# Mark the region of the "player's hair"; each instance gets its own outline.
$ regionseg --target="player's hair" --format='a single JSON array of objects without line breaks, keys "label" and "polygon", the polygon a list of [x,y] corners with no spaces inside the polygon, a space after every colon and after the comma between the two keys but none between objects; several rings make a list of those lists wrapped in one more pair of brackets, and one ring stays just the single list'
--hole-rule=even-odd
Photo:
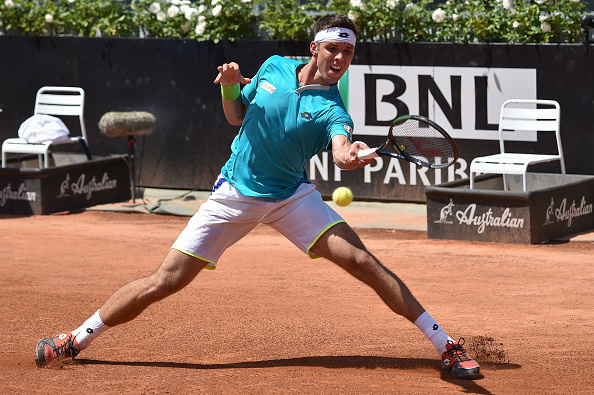
[{"label": "player's hair", "polygon": [[351,30],[358,36],[357,28],[355,23],[347,17],[343,15],[339,14],[329,14],[324,16],[318,20],[315,26],[315,34],[322,30],[324,30],[333,27],[340,27],[347,28]]}]

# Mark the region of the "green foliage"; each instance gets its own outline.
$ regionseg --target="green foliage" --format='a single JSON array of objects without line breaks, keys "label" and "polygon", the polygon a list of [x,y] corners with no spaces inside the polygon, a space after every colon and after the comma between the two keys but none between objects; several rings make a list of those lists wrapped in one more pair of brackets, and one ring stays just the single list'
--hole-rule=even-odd
[{"label": "green foliage", "polygon": [[274,1],[266,2],[266,6],[261,12],[259,16],[259,28],[262,36],[266,36],[272,40],[300,40],[305,41],[310,40],[314,33],[313,28],[315,24],[316,20],[315,14],[322,9],[318,2],[308,4],[303,6],[292,0],[278,0]]},{"label": "green foliage", "polygon": [[219,41],[245,39],[293,40],[306,41],[312,39],[315,20],[322,14],[333,12],[345,14],[355,21],[359,30],[359,42],[415,42],[419,41],[471,43],[478,42],[535,43],[564,42],[571,43],[580,42],[583,36],[579,23],[584,11],[584,4],[579,0],[449,0],[439,3],[433,0],[337,0],[308,2],[287,0],[133,0],[129,1],[83,0],[0,0],[0,34],[41,35],[164,37]]},{"label": "green foliage", "polygon": [[580,1],[568,0],[495,0],[488,1],[478,0],[449,0],[439,6],[445,14],[444,22],[436,23],[434,17],[432,41],[475,42],[545,43],[552,42],[580,42],[582,33],[579,22],[583,14],[584,5]]}]

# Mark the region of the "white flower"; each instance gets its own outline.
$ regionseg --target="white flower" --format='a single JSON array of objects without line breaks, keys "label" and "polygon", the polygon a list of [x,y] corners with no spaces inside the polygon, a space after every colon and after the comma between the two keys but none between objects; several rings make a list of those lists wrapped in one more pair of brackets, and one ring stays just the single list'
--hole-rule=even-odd
[{"label": "white flower", "polygon": [[361,0],[350,0],[349,2],[351,7],[354,8],[359,8],[359,9],[363,8],[363,1]]},{"label": "white flower", "polygon": [[543,14],[539,16],[539,21],[543,22],[544,21],[549,18],[549,16],[545,14]]},{"label": "white flower", "polygon": [[547,22],[542,22],[541,26],[541,30],[546,33],[551,31],[551,25]]},{"label": "white flower", "polygon": [[167,11],[167,15],[171,18],[175,18],[179,13],[180,9],[177,5],[173,5],[169,7]]},{"label": "white flower", "polygon": [[201,14],[198,18],[198,23],[201,24],[206,24],[206,17],[202,15]]},{"label": "white flower", "polygon": [[161,7],[159,3],[156,2],[152,2],[149,7],[149,11],[154,14],[157,14],[160,10],[161,12]]},{"label": "white flower", "polygon": [[456,14],[452,14],[452,18],[455,23],[458,19],[458,15]]},{"label": "white flower", "polygon": [[212,0],[211,2],[211,6],[215,6],[222,0]]},{"label": "white flower", "polygon": [[242,0],[242,3],[251,3],[251,0]]},{"label": "white flower", "polygon": [[222,10],[222,5],[218,4],[212,9],[212,14],[214,17],[218,17],[220,14]]},{"label": "white flower", "polygon": [[536,0],[535,2],[539,5],[541,5],[545,3],[545,1],[543,0]]},{"label": "white flower", "polygon": [[502,3],[503,7],[507,10],[508,10],[512,7],[511,6],[510,0],[503,0]]},{"label": "white flower", "polygon": [[206,26],[206,24],[204,23],[199,23],[196,27],[195,32],[197,35],[201,35],[204,34]]},{"label": "white flower", "polygon": [[202,14],[206,10],[206,6],[204,5],[200,5],[198,8],[198,13]]},{"label": "white flower", "polygon": [[442,23],[445,19],[446,15],[445,11],[440,8],[438,8],[433,12],[432,17],[432,19],[437,23]]},{"label": "white flower", "polygon": [[357,19],[357,17],[356,13],[355,13],[351,10],[349,10],[348,15],[347,13],[348,18],[352,20],[354,23]]},{"label": "white flower", "polygon": [[158,11],[156,15],[157,20],[161,22],[165,21],[167,19],[167,15],[162,11]]},{"label": "white flower", "polygon": [[518,21],[514,21],[512,25],[513,28],[516,29],[519,27],[520,23]]},{"label": "white flower", "polygon": [[194,15],[198,14],[198,10],[197,9],[192,7],[188,7],[188,8],[184,13],[185,17],[187,20],[191,20]]},{"label": "white flower", "polygon": [[399,0],[387,0],[386,3],[386,5],[388,9],[392,9],[396,8],[399,2]]},{"label": "white flower", "polygon": [[15,6],[14,2],[11,0],[5,0],[4,4],[7,9],[13,9]]},{"label": "white flower", "polygon": [[76,1],[74,0],[68,0],[69,3],[73,3]]},{"label": "white flower", "polygon": [[45,15],[45,21],[48,23],[52,23],[54,22],[54,18],[53,15],[48,13],[48,14]]}]

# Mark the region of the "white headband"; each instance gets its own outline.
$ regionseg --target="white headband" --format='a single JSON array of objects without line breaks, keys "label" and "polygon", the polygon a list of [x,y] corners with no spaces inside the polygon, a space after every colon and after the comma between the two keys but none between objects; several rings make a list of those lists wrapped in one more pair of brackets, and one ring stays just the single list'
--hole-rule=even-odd
[{"label": "white headband", "polygon": [[327,29],[319,31],[316,35],[314,40],[315,42],[336,41],[348,43],[354,46],[356,42],[356,37],[353,31],[349,29],[341,27],[332,27]]}]

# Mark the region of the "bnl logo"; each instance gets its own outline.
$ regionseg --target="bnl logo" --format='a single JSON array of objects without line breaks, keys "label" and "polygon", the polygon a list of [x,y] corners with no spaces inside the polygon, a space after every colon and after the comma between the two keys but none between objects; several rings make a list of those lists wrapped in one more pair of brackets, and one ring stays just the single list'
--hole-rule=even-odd
[{"label": "bnl logo", "polygon": [[[430,117],[430,97],[432,97],[439,108],[444,114],[453,129],[462,129],[462,76],[454,75],[449,77],[450,98],[446,98],[444,92],[440,89],[432,75],[419,75],[417,79],[418,97],[418,110],[414,112],[421,116]],[[378,84],[385,84],[388,80],[395,88],[390,94],[382,95],[381,102],[390,103],[397,111],[397,116],[412,114],[406,102],[400,99],[407,89],[406,81],[398,75],[382,74],[365,74],[365,97],[376,97]],[[498,125],[489,123],[487,117],[487,76],[474,76],[476,118],[474,125],[475,129],[488,130],[497,130]],[[365,125],[391,126],[391,120],[378,120],[377,100],[365,100]]]},{"label": "bnl logo", "polygon": [[373,66],[351,65],[349,72],[349,110],[357,127],[354,133],[372,135],[385,135],[385,128],[390,126],[393,120],[401,115],[416,114],[430,118],[446,128],[454,138],[480,139],[497,139],[500,108],[504,101],[511,98],[536,98],[536,69],[496,69],[465,67],[439,67],[417,66],[404,67],[396,66]]}]

